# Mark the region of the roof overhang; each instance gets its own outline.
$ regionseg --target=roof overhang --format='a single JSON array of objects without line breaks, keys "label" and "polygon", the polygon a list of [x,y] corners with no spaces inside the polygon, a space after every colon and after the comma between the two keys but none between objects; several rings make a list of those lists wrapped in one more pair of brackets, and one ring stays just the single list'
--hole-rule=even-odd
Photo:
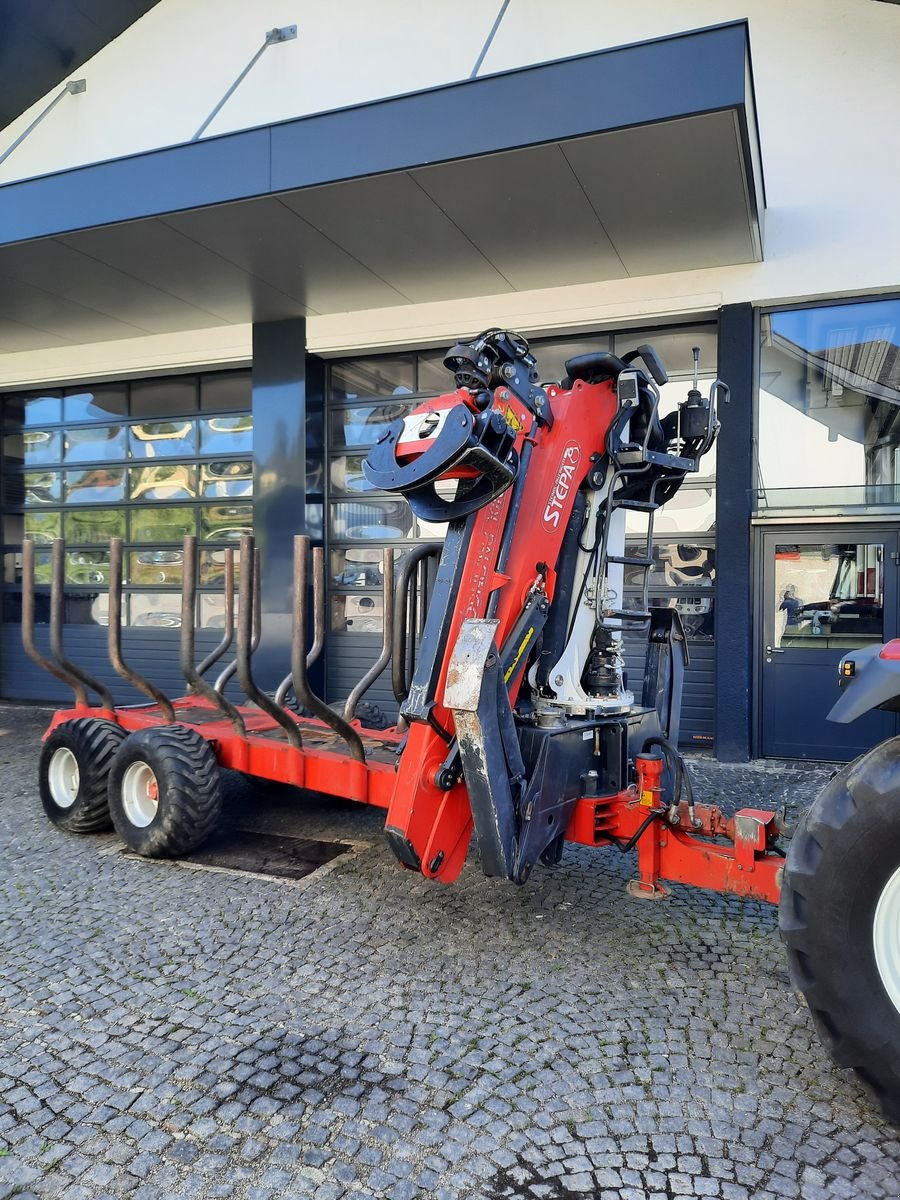
[{"label": "roof overhang", "polygon": [[764,194],[746,22],[736,23],[571,58],[12,183],[0,188],[0,350],[16,351],[248,322],[525,290],[759,261]]}]

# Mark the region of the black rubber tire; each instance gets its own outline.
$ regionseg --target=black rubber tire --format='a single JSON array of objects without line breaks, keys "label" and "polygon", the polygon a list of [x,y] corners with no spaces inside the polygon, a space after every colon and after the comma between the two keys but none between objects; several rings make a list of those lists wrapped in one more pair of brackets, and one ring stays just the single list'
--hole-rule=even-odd
[{"label": "black rubber tire", "polygon": [[[116,830],[129,849],[145,857],[181,857],[197,848],[215,829],[220,816],[222,801],[220,770],[212,747],[199,733],[183,725],[173,724],[138,731],[128,736],[116,752],[109,778],[109,810]],[[158,806],[155,814],[147,825],[136,824],[129,816],[123,798],[123,781],[129,767],[138,762],[146,763],[155,774],[158,793]]]},{"label": "black rubber tire", "polygon": [[798,824],[787,854],[779,908],[779,926],[787,947],[792,981],[805,998],[820,1037],[839,1066],[852,1067],[868,1087],[889,1119],[900,1123],[900,1011],[891,1001],[877,968],[872,934],[876,908],[886,883],[900,867],[900,738],[891,738],[836,773]]},{"label": "black rubber tire", "polygon": [[355,716],[365,728],[377,731],[381,731],[391,728],[395,723],[389,718],[378,704],[362,700],[357,706]]},{"label": "black rubber tire", "polygon": [[[44,812],[52,823],[69,833],[90,833],[108,830],[111,826],[107,789],[108,778],[114,756],[127,733],[113,722],[97,718],[77,718],[63,723],[56,727],[43,744],[39,761],[39,790]],[[74,802],[67,806],[59,804],[54,797],[50,777],[51,762],[60,750],[68,750],[75,758],[78,769],[78,787]]]}]

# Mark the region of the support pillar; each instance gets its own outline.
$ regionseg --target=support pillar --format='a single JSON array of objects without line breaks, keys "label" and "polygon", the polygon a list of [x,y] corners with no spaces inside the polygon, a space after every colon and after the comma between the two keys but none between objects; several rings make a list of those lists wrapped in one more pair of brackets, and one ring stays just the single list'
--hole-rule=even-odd
[{"label": "support pillar", "polygon": [[262,638],[253,662],[256,682],[270,691],[289,670],[292,597],[293,535],[307,533],[320,542],[322,499],[309,497],[310,482],[320,491],[322,482],[316,477],[316,451],[309,443],[321,442],[324,364],[306,354],[306,319],[292,318],[252,325],[252,393],[254,480],[254,530],[260,555],[262,578]]},{"label": "support pillar", "polygon": [[756,317],[751,303],[724,306],[719,313],[717,374],[730,387],[730,399],[720,413],[721,429],[717,444],[716,537],[715,694],[715,754],[721,762],[747,762],[751,754],[753,609],[751,562],[751,525],[754,478],[754,402],[756,359],[758,342]]}]

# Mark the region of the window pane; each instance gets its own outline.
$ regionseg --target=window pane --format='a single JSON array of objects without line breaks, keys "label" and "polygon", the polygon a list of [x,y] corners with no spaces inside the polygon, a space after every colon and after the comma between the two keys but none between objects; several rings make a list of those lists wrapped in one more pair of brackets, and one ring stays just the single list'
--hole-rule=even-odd
[{"label": "window pane", "polygon": [[381,588],[383,579],[383,560],[381,548],[360,546],[331,552],[331,584],[343,588]]},{"label": "window pane", "polygon": [[[24,531],[24,517],[20,514],[7,514],[2,517],[3,543],[7,545],[17,545],[22,543]],[[59,514],[54,514],[58,522]],[[42,540],[36,536],[35,541]],[[33,517],[38,514],[32,514]]]},{"label": "window pane", "polygon": [[7,412],[10,416],[15,415],[16,422],[23,424],[26,428],[59,423],[62,418],[60,393],[10,398],[7,402]]},{"label": "window pane", "polygon": [[420,394],[442,394],[455,390],[455,384],[453,374],[442,364],[447,350],[443,349],[436,351],[420,354],[418,358],[418,377],[416,391]]},{"label": "window pane", "polygon": [[155,505],[147,508],[133,509],[130,514],[130,537],[133,542],[144,542],[153,543],[182,541],[183,537],[196,533],[196,515],[194,506],[170,507]]},{"label": "window pane", "polygon": [[112,536],[124,537],[126,522],[125,513],[123,509],[67,511],[63,519],[64,534],[67,541],[73,544],[107,544]]},{"label": "window pane", "polygon": [[[223,548],[212,550],[201,550],[199,557],[199,581],[202,586],[223,587],[225,575],[225,558],[226,552]],[[240,556],[235,547],[233,552],[234,574],[235,587],[238,583],[240,575]]]},{"label": "window pane", "polygon": [[332,364],[330,372],[330,393],[333,401],[352,400],[374,397],[412,394],[415,386],[413,358],[407,357],[381,357],[370,359],[356,359]]},{"label": "window pane", "polygon": [[785,544],[775,548],[775,646],[811,649],[850,649],[882,641],[883,633],[884,558],[882,546],[873,544],[828,544],[809,546]]},{"label": "window pane", "polygon": [[337,502],[331,505],[331,533],[334,538],[342,540],[384,540],[414,536],[414,521],[412,513],[405,501],[385,500],[372,500],[366,503]]},{"label": "window pane", "polygon": [[[686,591],[677,595],[651,595],[649,599],[649,607],[675,608],[680,614],[689,641],[713,641],[714,635],[715,598],[710,592],[694,592]],[[641,606],[641,596],[632,592],[626,594],[624,607],[628,610],[639,610]]]},{"label": "window pane", "polygon": [[151,419],[168,416],[182,416],[195,412],[197,408],[197,380],[193,377],[172,377],[133,382],[131,386],[131,416],[139,418]]},{"label": "window pane", "polygon": [[614,354],[621,356],[643,344],[650,344],[657,353],[670,378],[684,380],[692,378],[693,366],[692,350],[694,346],[700,347],[700,365],[702,373],[711,378],[715,378],[717,362],[717,333],[715,325],[700,325],[691,327],[666,327],[614,335]]},{"label": "window pane", "polygon": [[150,550],[133,552],[128,555],[127,578],[128,583],[140,586],[181,586],[184,556],[182,550],[165,550],[154,549]]},{"label": "window pane", "polygon": [[22,476],[8,476],[6,482],[6,503],[13,505],[19,503],[12,488],[22,489],[25,506],[30,507],[58,503],[61,497],[60,473],[56,472],[45,472],[27,472]]},{"label": "window pane", "polygon": [[63,404],[64,419],[68,422],[113,418],[122,419],[128,416],[127,393],[124,385],[106,385],[70,390],[65,393]]},{"label": "window pane", "polygon": [[252,417],[248,414],[240,416],[231,416],[212,418],[200,421],[200,450],[202,454],[248,453],[252,451]]},{"label": "window pane", "polygon": [[68,593],[65,597],[65,624],[108,626],[109,599],[108,592],[104,591],[99,593],[91,594]]},{"label": "window pane", "polygon": [[201,507],[201,536],[204,541],[237,541],[243,533],[253,534],[253,513],[251,504],[225,504],[221,505],[205,505]]},{"label": "window pane", "polygon": [[[200,628],[224,631],[225,627],[225,610],[224,599],[222,595],[201,593],[199,599],[199,620]],[[234,596],[234,620],[236,625],[239,608],[238,596]],[[229,659],[227,655],[213,671],[213,678],[216,671],[228,663]]]},{"label": "window pane", "polygon": [[65,472],[65,500],[74,503],[110,503],[123,500],[125,492],[125,467],[97,467],[86,470]]},{"label": "window pane", "polygon": [[128,597],[127,612],[127,623],[131,626],[141,628],[166,628],[177,629],[181,626],[180,607],[180,595],[176,593],[155,592],[157,593],[133,593]]},{"label": "window pane", "polygon": [[[715,550],[711,547],[682,543],[665,543],[653,545],[651,553],[654,563],[647,575],[650,586],[697,588],[712,586],[715,578]],[[640,586],[642,582],[642,573],[639,567],[625,567],[625,586]],[[645,543],[626,543],[626,555],[642,556],[646,548]]]},{"label": "window pane", "polygon": [[65,579],[67,583],[80,586],[109,585],[109,551],[76,550],[67,552],[65,558]]},{"label": "window pane", "polygon": [[[24,535],[30,537],[37,543],[48,543],[61,535],[61,520],[59,512],[41,512],[31,511],[24,514]],[[22,518],[12,518],[12,522],[20,522]],[[10,539],[5,539],[18,541],[18,538]],[[4,520],[5,527],[8,521]]]},{"label": "window pane", "polygon": [[195,498],[197,493],[196,479],[198,474],[195,466],[183,464],[168,463],[146,467],[132,467],[129,472],[129,497],[133,500],[161,500],[165,501],[191,499]]},{"label": "window pane", "polygon": [[132,457],[140,459],[153,459],[165,457],[192,457],[196,452],[196,427],[194,421],[181,421],[179,422],[154,422],[131,426],[130,432],[130,450]]},{"label": "window pane", "polygon": [[331,413],[331,430],[332,448],[336,450],[346,447],[363,447],[372,445],[386,428],[394,421],[405,416],[414,406],[410,403],[393,403],[363,406]]},{"label": "window pane", "polygon": [[201,485],[200,490],[204,497],[251,497],[253,493],[253,472],[251,460],[215,460],[201,465],[200,472]]},{"label": "window pane", "polygon": [[[4,583],[11,586],[22,586],[22,553],[18,552],[3,554],[3,575]],[[36,550],[34,557],[35,563],[35,584],[49,585],[51,581],[52,569],[50,552],[46,550]],[[48,606],[42,601],[37,601],[35,608],[35,618],[38,623],[46,623],[49,616]],[[20,611],[15,620],[21,620]],[[45,613],[42,619],[41,612]]]},{"label": "window pane", "polygon": [[252,400],[251,375],[249,371],[231,371],[226,373],[201,376],[200,384],[200,411],[242,411],[247,412],[251,410]]},{"label": "window pane", "polygon": [[[712,530],[715,526],[715,488],[711,485],[704,487],[692,487],[684,486],[655,514],[654,529],[657,534],[676,533],[699,533]],[[646,528],[646,514],[626,510],[626,530],[629,535],[640,535]]]},{"label": "window pane", "polygon": [[60,462],[62,455],[62,435],[60,431],[26,430],[25,432],[7,435],[3,441],[3,451],[7,467],[17,465],[33,465]]},{"label": "window pane", "polygon": [[536,358],[539,380],[544,383],[558,383],[566,376],[565,361],[573,357],[594,351],[608,351],[610,347],[610,340],[608,336],[581,337],[562,341],[539,341],[531,343],[531,349]]},{"label": "window pane", "polygon": [[373,490],[363,474],[362,467],[364,456],[360,455],[343,455],[333,459],[330,465],[331,487],[334,494],[353,494]]},{"label": "window pane", "polygon": [[[805,496],[797,492],[786,498],[793,506],[820,503],[816,489],[829,488],[828,502],[839,507],[844,499],[839,490],[847,489],[846,502],[860,504],[897,503],[898,451],[900,440],[900,300],[847,304],[769,314],[763,317],[759,396],[759,490],[764,503],[767,489],[810,489]],[[860,495],[861,486],[872,491]]]},{"label": "window pane", "polygon": [[355,633],[381,634],[383,618],[383,598],[380,593],[357,595],[332,595],[331,600],[331,631]]},{"label": "window pane", "polygon": [[96,425],[88,425],[83,427],[67,429],[65,435],[65,458],[67,462],[79,462],[127,458],[127,442],[126,427],[121,425],[102,426]]}]

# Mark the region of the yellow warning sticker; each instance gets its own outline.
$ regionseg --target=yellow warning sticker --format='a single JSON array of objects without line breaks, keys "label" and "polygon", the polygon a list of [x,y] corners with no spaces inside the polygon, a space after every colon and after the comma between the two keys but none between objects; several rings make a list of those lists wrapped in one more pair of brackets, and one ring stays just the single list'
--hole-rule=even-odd
[{"label": "yellow warning sticker", "polygon": [[524,427],[524,421],[511,407],[507,407],[505,410],[501,410],[509,426],[516,432],[521,431]]}]

